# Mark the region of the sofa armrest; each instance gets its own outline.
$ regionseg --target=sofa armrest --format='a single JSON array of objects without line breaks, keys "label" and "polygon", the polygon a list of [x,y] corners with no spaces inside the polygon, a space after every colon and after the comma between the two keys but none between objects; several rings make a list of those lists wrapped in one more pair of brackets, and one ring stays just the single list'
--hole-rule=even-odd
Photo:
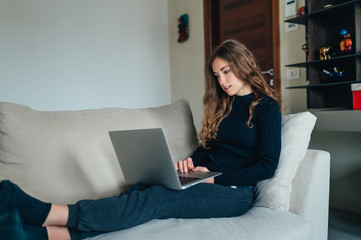
[{"label": "sofa armrest", "polygon": [[306,154],[298,169],[295,177],[293,181],[293,185],[291,194],[290,211],[304,218],[312,223],[313,233],[313,240],[327,240],[328,222],[329,200],[330,162],[330,154],[325,151],[308,149]]}]

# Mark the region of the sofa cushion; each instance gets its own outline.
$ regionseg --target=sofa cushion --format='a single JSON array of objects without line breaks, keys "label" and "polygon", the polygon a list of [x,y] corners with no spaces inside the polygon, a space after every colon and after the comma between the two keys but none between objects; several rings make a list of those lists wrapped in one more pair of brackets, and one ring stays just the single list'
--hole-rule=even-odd
[{"label": "sofa cushion", "polygon": [[312,131],[315,125],[316,117],[309,112],[300,112],[302,113],[291,114],[282,116],[281,137],[281,152],[278,166],[274,176],[271,178],[258,183],[256,189],[258,194],[255,202],[255,206],[261,206],[284,211],[288,211],[290,207],[290,199],[292,187],[292,181],[296,174],[297,169],[300,163],[305,156],[309,143]]},{"label": "sofa cushion", "polygon": [[146,128],[163,128],[174,159],[179,160],[184,159],[192,153],[197,143],[197,137],[189,105],[186,101],[182,100],[169,105],[155,108],[139,109],[110,108],[104,109],[73,111],[37,111],[25,106],[6,102],[0,103],[0,180],[10,179],[24,189],[28,193],[45,201],[49,201],[60,204],[72,203],[78,200],[88,198],[92,199],[119,194],[126,186],[108,134],[109,130],[116,130]]},{"label": "sofa cushion", "polygon": [[308,221],[292,213],[276,211],[268,208],[258,207],[254,207],[240,217],[209,219],[179,219],[153,220],[145,224],[121,231],[100,235],[88,239],[91,240],[113,240],[117,239],[128,240],[141,240],[145,239],[154,240],[181,240],[185,239],[189,240],[210,239],[262,240],[266,239],[289,240],[297,240],[312,239],[312,226]]}]

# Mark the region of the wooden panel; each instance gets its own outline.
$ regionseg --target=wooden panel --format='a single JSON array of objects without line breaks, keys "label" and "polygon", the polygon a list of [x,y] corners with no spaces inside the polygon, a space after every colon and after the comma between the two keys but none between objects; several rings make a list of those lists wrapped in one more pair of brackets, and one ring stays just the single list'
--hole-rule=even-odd
[{"label": "wooden panel", "polygon": [[[361,5],[356,5],[355,8],[355,40],[353,43],[355,47],[357,53],[360,53],[361,51]],[[361,58],[359,57],[357,57],[356,62],[356,80],[361,81]]]},{"label": "wooden panel", "polygon": [[[241,42],[249,48],[255,56],[258,64],[263,71],[274,68],[274,76],[264,75],[267,80],[274,79],[275,89],[280,92],[280,83],[279,78],[280,74],[279,57],[279,33],[278,12],[279,4],[278,0],[204,0],[204,8],[207,13],[205,13],[205,28],[206,50],[206,54],[211,44],[213,48],[224,40],[232,38]],[[209,35],[213,39],[209,41]]]},{"label": "wooden panel", "polygon": [[361,5],[356,5],[355,8],[355,38],[356,40],[354,44],[356,47],[356,52],[361,52]]},{"label": "wooden panel", "polygon": [[[259,66],[260,66],[263,71],[273,68],[272,21],[271,8],[272,10],[272,1],[266,0],[255,0],[251,1],[247,0],[222,0],[222,13],[220,16],[220,23],[222,35],[221,36],[221,41],[231,38],[236,39],[243,43],[251,50],[255,57]],[[264,75],[266,79],[270,80],[274,76]]]},{"label": "wooden panel", "polygon": [[331,3],[332,4],[333,4],[335,3],[331,0],[316,0],[314,1],[309,1],[308,8],[309,6],[309,11],[310,13],[324,8],[324,6]]},{"label": "wooden panel", "polygon": [[221,42],[220,37],[220,28],[219,21],[220,14],[219,10],[220,6],[220,0],[203,0],[204,12],[204,21],[205,49],[205,60],[207,61],[213,49]]},{"label": "wooden panel", "polygon": [[235,38],[248,46],[256,56],[262,52],[262,51],[253,52],[259,48],[267,49],[265,54],[272,56],[272,45],[272,19],[269,11],[272,7],[269,0],[266,5],[264,0],[244,1],[246,0],[223,0],[223,13],[221,16],[221,23],[223,34],[221,41],[230,38]]}]

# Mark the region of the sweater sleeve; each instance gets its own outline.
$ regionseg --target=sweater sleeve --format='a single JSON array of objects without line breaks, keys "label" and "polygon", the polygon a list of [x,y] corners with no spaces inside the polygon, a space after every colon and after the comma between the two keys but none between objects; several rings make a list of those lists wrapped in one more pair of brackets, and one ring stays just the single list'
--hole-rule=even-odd
[{"label": "sweater sleeve", "polygon": [[207,158],[208,154],[208,153],[207,149],[206,149],[201,146],[199,146],[193,153],[191,156],[193,163],[195,167],[198,166],[203,166],[204,162],[204,159]]},{"label": "sweater sleeve", "polygon": [[252,164],[247,167],[231,172],[225,173],[215,178],[215,183],[228,186],[231,185],[251,185],[265,179],[270,178],[273,176],[278,164],[281,148],[281,112],[278,103],[274,101],[267,100],[257,105],[254,111],[254,118],[258,128],[258,141],[259,143],[256,157]]}]

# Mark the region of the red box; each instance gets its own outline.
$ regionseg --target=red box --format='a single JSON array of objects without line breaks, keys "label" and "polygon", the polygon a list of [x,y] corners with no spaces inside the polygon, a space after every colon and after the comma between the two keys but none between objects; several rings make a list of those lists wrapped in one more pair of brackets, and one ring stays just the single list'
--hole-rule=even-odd
[{"label": "red box", "polygon": [[355,84],[351,84],[351,87],[353,99],[353,109],[357,110],[355,109],[361,110],[361,83],[357,83]]}]

